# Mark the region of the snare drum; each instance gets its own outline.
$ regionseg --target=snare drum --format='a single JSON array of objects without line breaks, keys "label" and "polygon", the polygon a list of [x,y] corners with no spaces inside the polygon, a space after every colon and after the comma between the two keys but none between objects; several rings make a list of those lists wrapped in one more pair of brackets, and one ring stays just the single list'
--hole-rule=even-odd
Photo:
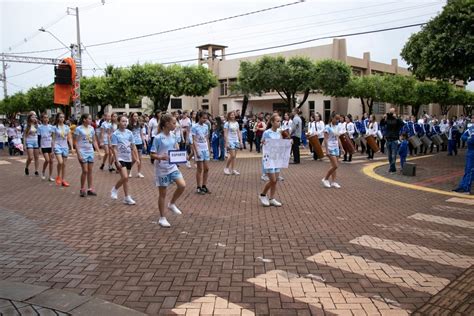
[{"label": "snare drum", "polygon": [[429,147],[432,145],[432,141],[431,140],[427,135],[423,135],[420,139],[424,146],[428,148]]},{"label": "snare drum", "polygon": [[434,134],[431,138],[432,142],[437,146],[441,146],[443,144],[443,140],[441,136],[437,134]]},{"label": "snare drum", "polygon": [[414,135],[410,137],[409,136],[408,140],[411,145],[415,148],[419,148],[422,144],[422,143],[419,137],[415,135]]},{"label": "snare drum", "polygon": [[449,140],[448,141],[448,137],[446,133],[441,133],[443,134],[440,134],[441,137],[444,145],[447,145]]}]

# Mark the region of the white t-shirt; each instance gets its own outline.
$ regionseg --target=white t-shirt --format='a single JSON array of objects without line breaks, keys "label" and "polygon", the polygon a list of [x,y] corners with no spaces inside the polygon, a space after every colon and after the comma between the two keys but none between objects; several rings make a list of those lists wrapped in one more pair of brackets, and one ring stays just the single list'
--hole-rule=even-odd
[{"label": "white t-shirt", "polygon": [[122,131],[119,129],[112,134],[111,141],[112,146],[116,146],[118,155],[117,160],[125,162],[132,162],[132,145],[134,142],[133,134],[130,130],[126,129]]},{"label": "white t-shirt", "polygon": [[321,120],[317,122],[316,121],[316,126],[318,138],[324,138],[324,134],[325,126],[324,122]]},{"label": "white t-shirt", "polygon": [[3,123],[0,123],[0,139],[1,139],[5,136],[6,130],[6,129]]},{"label": "white t-shirt", "polygon": [[331,150],[338,149],[339,147],[338,137],[337,130],[338,127],[331,124],[327,125],[326,124],[325,130],[324,132],[328,134],[328,141],[327,139],[328,149]]},{"label": "white t-shirt", "polygon": [[158,122],[156,118],[154,116],[149,122],[148,124],[150,133],[151,133],[151,137],[155,137],[158,133]]},{"label": "white t-shirt", "polygon": [[228,141],[231,142],[239,142],[238,131],[239,133],[239,126],[238,122],[226,122],[224,125],[224,129],[227,129],[228,133]]}]

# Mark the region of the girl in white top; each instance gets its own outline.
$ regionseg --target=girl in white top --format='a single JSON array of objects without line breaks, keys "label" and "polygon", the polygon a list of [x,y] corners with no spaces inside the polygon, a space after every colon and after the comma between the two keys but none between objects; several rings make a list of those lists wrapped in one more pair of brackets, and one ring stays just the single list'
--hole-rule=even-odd
[{"label": "girl in white top", "polygon": [[[281,122],[280,127],[281,125],[281,130],[283,131],[287,130],[286,131],[290,132],[290,129],[292,124],[292,120],[290,118],[289,113],[285,113],[282,121]],[[281,117],[280,118],[281,120]]]},{"label": "girl in white top", "polygon": [[[262,159],[262,166],[264,174],[266,174],[269,180],[265,185],[262,192],[259,197],[261,204],[266,207],[270,206],[274,206],[279,207],[283,204],[275,199],[276,187],[278,180],[279,175],[281,170],[278,168],[264,169],[263,158]],[[264,132],[262,136],[262,145],[265,146],[266,140],[271,139],[282,139],[281,131],[279,130],[281,123],[281,117],[276,113],[271,116],[269,123],[270,122],[271,127]],[[266,194],[269,193],[269,196]]]},{"label": "girl in white top", "polygon": [[[323,187],[329,188],[333,187],[339,189],[341,186],[336,182],[336,171],[338,167],[338,159],[341,153],[344,154],[344,151],[341,144],[337,128],[337,124],[340,119],[339,115],[335,113],[331,113],[331,122],[325,127],[324,138],[324,146],[326,149],[326,154],[330,160],[331,166],[326,175],[322,180]],[[330,176],[332,178],[332,182],[329,181]]]},{"label": "girl in white top", "polygon": [[53,142],[52,146],[57,160],[57,170],[56,185],[65,187],[69,187],[69,183],[65,181],[66,160],[69,154],[69,147],[73,148],[72,140],[69,126],[65,125],[65,117],[63,113],[58,113],[56,116],[54,126],[55,124],[55,130],[53,136]]},{"label": "girl in white top", "polygon": [[[377,138],[378,124],[376,120],[375,115],[370,115],[369,120],[369,122],[366,131],[366,135],[369,136],[369,135],[374,137],[375,139]],[[374,155],[374,153],[370,146],[367,146],[367,152],[368,156],[367,159],[373,159]]]},{"label": "girl in white top", "polygon": [[196,122],[196,118],[197,112],[193,111],[191,111],[190,116],[190,121],[186,128],[187,130],[186,135],[186,144],[188,155],[186,164],[187,168],[191,168],[191,160],[194,156],[194,151],[193,140],[192,129],[195,124],[197,124]]},{"label": "girl in white top", "polygon": [[110,163],[109,172],[117,171],[115,172],[119,174],[119,170],[115,170],[113,166],[115,165],[116,158],[112,149],[111,144],[111,139],[112,135],[118,128],[118,114],[116,113],[112,113],[111,116],[111,120],[110,122],[111,126],[108,132],[109,146],[109,151],[110,157],[111,157],[109,161]]},{"label": "girl in white top", "polygon": [[318,136],[321,145],[323,143],[324,137],[325,124],[324,123],[321,119],[320,115],[319,114],[315,114],[316,128],[316,133]]},{"label": "girl in white top", "polygon": [[161,118],[158,128],[159,134],[155,136],[151,149],[151,156],[154,160],[155,170],[155,179],[156,185],[159,189],[159,194],[158,205],[160,214],[159,225],[163,227],[170,227],[170,224],[164,215],[165,209],[165,201],[168,187],[174,182],[177,186],[177,187],[168,205],[168,210],[177,215],[183,214],[176,205],[175,203],[184,191],[185,187],[185,182],[181,173],[175,164],[170,164],[168,154],[169,150],[174,150],[178,149],[178,144],[175,137],[172,133],[176,126],[176,119],[172,116],[168,114],[164,114]]},{"label": "girl in white top", "polygon": [[109,171],[113,168],[112,163],[112,156],[111,151],[112,151],[110,143],[111,127],[112,129],[111,121],[111,117],[110,113],[105,113],[103,116],[103,120],[100,126],[99,138],[99,142],[100,148],[103,148],[104,152],[102,163],[99,170],[103,170],[106,162],[108,161],[109,165],[108,166]]},{"label": "girl in white top", "polygon": [[35,175],[38,176],[39,158],[38,130],[37,117],[34,111],[31,111],[27,117],[27,122],[25,130],[23,140],[24,138],[24,146],[27,150],[28,157],[26,163],[25,171],[25,175],[29,175],[29,166],[32,160],[34,160],[35,168]]},{"label": "girl in white top", "polygon": [[115,200],[118,198],[118,191],[121,186],[123,187],[125,197],[124,198],[123,203],[129,205],[135,205],[136,203],[129,194],[128,181],[128,171],[130,171],[133,163],[137,156],[137,150],[135,145],[133,133],[127,128],[128,120],[126,116],[120,116],[119,121],[119,127],[112,135],[111,140],[111,144],[114,155],[116,158],[116,167],[120,174],[120,178],[111,191],[111,198]]},{"label": "girl in white top", "polygon": [[[350,114],[345,117],[345,121],[344,126],[345,124],[345,132],[348,134],[351,141],[355,146],[354,138],[355,128],[354,122],[353,124],[352,119],[352,118]],[[347,161],[350,162],[352,161],[352,155],[353,154],[345,152],[343,161]]]},{"label": "girl in white top", "polygon": [[237,150],[242,148],[242,138],[238,123],[235,118],[235,113],[236,112],[232,111],[227,114],[227,121],[224,125],[224,133],[225,147],[228,151],[229,155],[224,169],[224,175],[237,175],[241,174],[235,169],[235,159],[236,161]]},{"label": "girl in white top", "polygon": [[53,126],[49,124],[49,118],[47,114],[43,113],[41,117],[42,124],[38,128],[39,133],[40,137],[40,143],[41,151],[45,160],[43,164],[42,173],[42,179],[46,181],[46,174],[45,176],[46,169],[49,165],[49,181],[53,182],[55,181],[52,174],[53,172],[53,156],[54,158],[52,143],[52,139],[54,131]]}]

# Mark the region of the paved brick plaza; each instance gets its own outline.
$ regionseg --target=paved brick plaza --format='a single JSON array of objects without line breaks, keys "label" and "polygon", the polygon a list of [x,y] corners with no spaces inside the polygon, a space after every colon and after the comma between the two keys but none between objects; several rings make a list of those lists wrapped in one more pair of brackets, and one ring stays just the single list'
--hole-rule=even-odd
[{"label": "paved brick plaza", "polygon": [[[407,189],[373,180],[361,172],[367,160],[357,157],[352,165],[343,164],[338,171],[341,190],[322,188],[320,181],[330,164],[304,158],[301,164],[284,171],[285,181],[278,185],[278,197],[285,205],[280,208],[264,208],[259,205],[257,196],[261,187],[259,158],[238,159],[241,176],[223,176],[223,162],[212,162],[209,187],[213,193],[207,197],[194,194],[194,170],[182,168],[188,187],[179,204],[185,215],[168,217],[173,227],[164,230],[157,225],[157,190],[153,185],[151,164],[145,160],[145,179],[131,179],[131,191],[137,206],[126,206],[121,203],[122,191],[117,202],[110,200],[109,192],[118,175],[96,171],[95,176],[98,197],[79,198],[79,168],[75,158],[69,159],[68,172],[71,188],[58,188],[33,176],[24,176],[22,158],[1,156],[0,161],[0,279],[62,289],[110,301],[148,314],[225,315],[271,314],[276,315],[367,315],[403,315],[415,311],[463,313],[474,309],[464,302],[447,307],[435,295],[442,291],[462,295],[449,290],[448,284],[464,284],[463,291],[472,291],[473,283],[465,280],[474,276],[466,270],[474,263],[474,208],[472,199],[452,199],[448,196]],[[452,159],[463,160],[463,154]]]}]

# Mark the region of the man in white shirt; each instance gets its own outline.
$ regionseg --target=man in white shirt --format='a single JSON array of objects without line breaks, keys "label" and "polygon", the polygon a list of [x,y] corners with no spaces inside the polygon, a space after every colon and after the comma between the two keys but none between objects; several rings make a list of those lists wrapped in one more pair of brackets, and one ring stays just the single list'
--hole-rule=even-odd
[{"label": "man in white shirt", "polygon": [[[158,126],[161,115],[161,111],[159,110],[157,110],[153,118],[151,118],[148,124],[149,129],[150,147],[153,144],[154,138],[158,133]],[[150,159],[151,163],[154,164],[154,159]]]}]

